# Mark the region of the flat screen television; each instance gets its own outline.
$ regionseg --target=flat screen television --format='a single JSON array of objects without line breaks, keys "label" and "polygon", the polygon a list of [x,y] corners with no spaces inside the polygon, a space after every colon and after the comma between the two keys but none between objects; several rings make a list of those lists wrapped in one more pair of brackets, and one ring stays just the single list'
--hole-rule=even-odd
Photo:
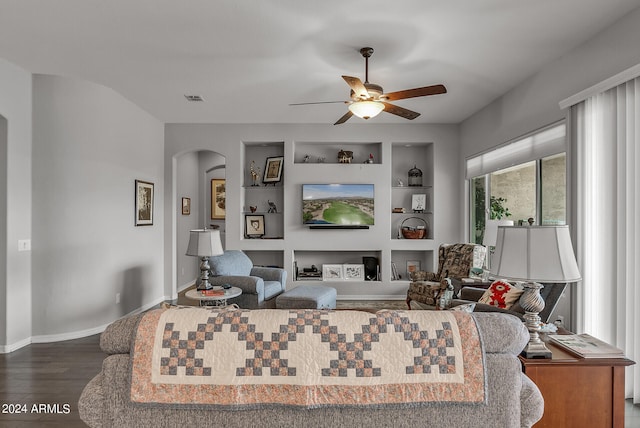
[{"label": "flat screen television", "polygon": [[311,227],[318,228],[323,227],[366,228],[374,223],[374,184],[302,184],[303,223]]}]

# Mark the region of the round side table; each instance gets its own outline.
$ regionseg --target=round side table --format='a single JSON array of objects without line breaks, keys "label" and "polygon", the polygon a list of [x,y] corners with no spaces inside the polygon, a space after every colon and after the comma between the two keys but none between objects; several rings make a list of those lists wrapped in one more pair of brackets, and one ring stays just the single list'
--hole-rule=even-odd
[{"label": "round side table", "polygon": [[198,300],[200,306],[204,306],[227,307],[227,300],[240,296],[242,294],[242,290],[238,287],[232,287],[228,289],[224,289],[221,287],[214,287],[213,290],[221,290],[225,293],[222,295],[206,296],[196,289],[192,289],[186,292],[185,295],[188,299]]}]

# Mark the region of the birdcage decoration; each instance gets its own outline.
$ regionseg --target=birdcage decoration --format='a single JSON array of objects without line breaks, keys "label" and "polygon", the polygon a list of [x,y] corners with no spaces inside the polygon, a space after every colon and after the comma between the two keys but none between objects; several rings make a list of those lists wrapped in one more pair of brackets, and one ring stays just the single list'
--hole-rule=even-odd
[{"label": "birdcage decoration", "polygon": [[422,172],[415,164],[414,167],[408,171],[408,186],[422,186],[423,173]]}]

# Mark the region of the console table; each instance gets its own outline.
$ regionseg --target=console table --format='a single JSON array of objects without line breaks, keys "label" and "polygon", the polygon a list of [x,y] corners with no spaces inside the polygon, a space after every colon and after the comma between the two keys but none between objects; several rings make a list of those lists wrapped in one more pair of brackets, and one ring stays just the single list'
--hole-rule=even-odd
[{"label": "console table", "polygon": [[580,428],[589,426],[598,427],[624,428],[624,381],[625,367],[636,363],[626,358],[581,359],[563,350],[543,338],[552,353],[552,359],[528,359],[520,356],[524,372],[539,388],[544,398],[545,406],[543,418],[533,427],[538,428],[549,427]]}]

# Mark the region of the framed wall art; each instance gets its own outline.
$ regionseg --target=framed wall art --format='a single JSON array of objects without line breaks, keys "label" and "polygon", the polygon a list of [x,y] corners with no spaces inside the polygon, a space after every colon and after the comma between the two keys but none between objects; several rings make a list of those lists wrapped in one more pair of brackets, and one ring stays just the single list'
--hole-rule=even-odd
[{"label": "framed wall art", "polygon": [[279,156],[275,157],[267,157],[262,181],[266,184],[274,184],[281,181],[283,168],[284,158],[283,156]]},{"label": "framed wall art", "polygon": [[224,219],[226,214],[226,179],[211,179],[211,219],[215,220]]},{"label": "framed wall art", "polygon": [[154,185],[153,183],[140,180],[135,180],[135,226],[140,226],[153,225],[154,193]]},{"label": "framed wall art", "polygon": [[411,273],[414,272],[421,270],[421,263],[419,260],[415,260],[411,261],[411,260],[406,262],[406,269],[407,277],[410,278]]},{"label": "framed wall art", "polygon": [[343,273],[343,264],[323,264],[322,269],[322,277],[323,281],[334,281],[343,280],[344,276]]},{"label": "framed wall art", "polygon": [[259,238],[265,235],[265,230],[264,215],[245,215],[245,235],[250,238]]},{"label": "framed wall art", "polygon": [[365,281],[364,264],[344,264],[343,267],[344,280],[356,280]]},{"label": "framed wall art", "polygon": [[414,213],[421,213],[425,211],[426,209],[426,194],[413,194],[412,197],[412,209]]},{"label": "framed wall art", "polygon": [[191,199],[187,197],[183,197],[182,200],[182,215],[190,215],[191,207]]}]

